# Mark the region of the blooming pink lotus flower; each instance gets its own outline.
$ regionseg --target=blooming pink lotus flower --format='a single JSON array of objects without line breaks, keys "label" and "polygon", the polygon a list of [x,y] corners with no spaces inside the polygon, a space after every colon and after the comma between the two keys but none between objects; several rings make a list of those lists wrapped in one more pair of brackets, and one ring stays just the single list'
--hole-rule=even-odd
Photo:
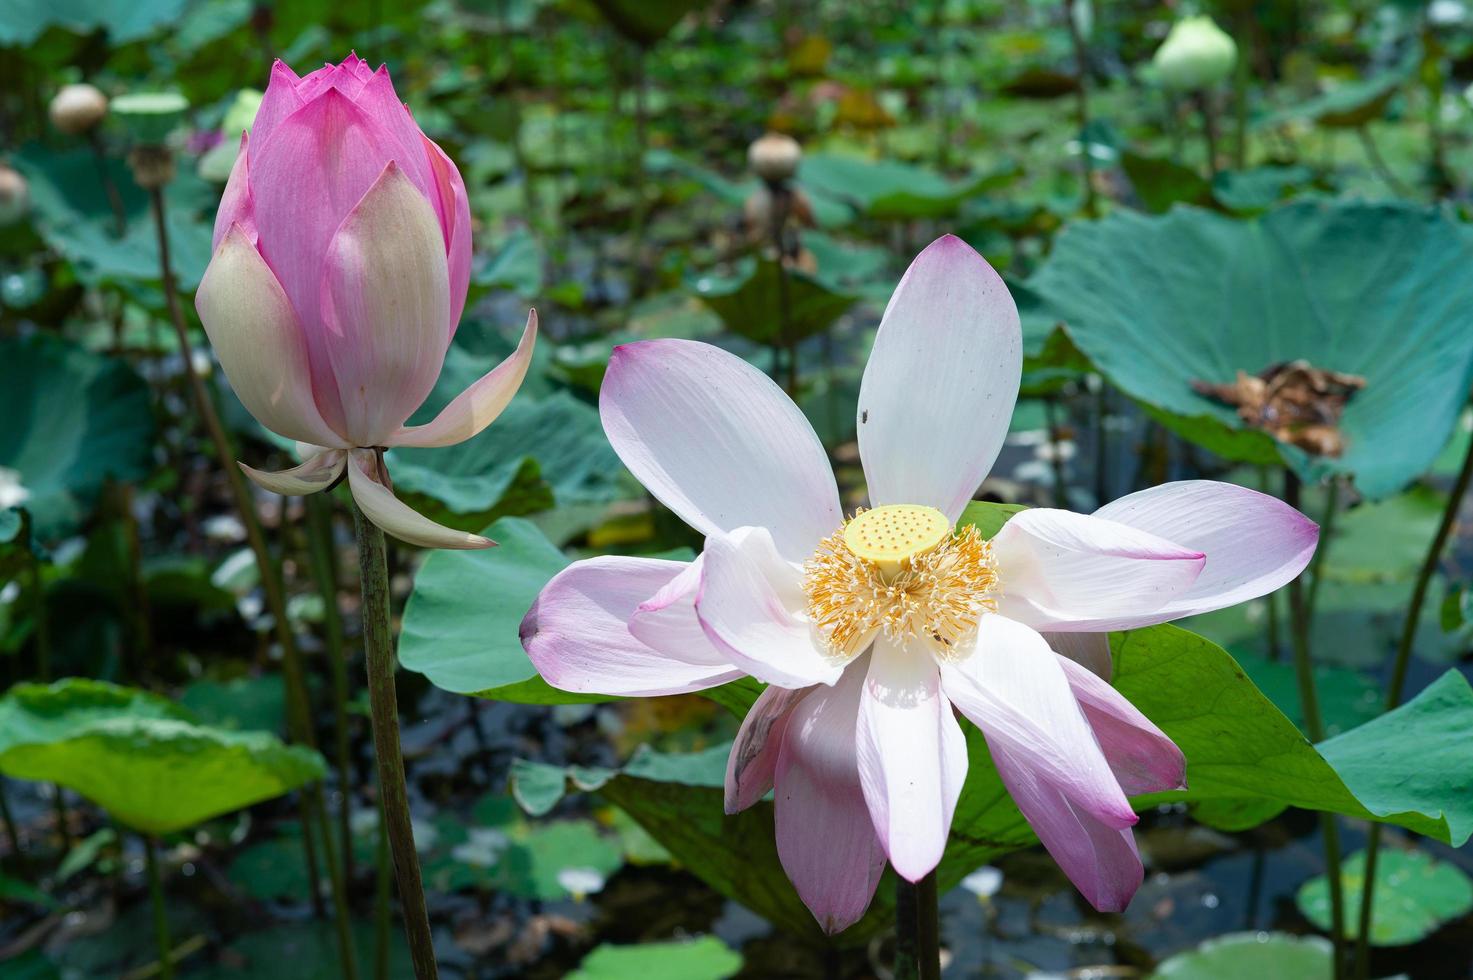
[{"label": "blooming pink lotus flower", "polygon": [[241,135],[241,148],[217,212],[212,259],[197,293],[196,308],[231,384],[247,409],[273,432],[309,445],[314,451],[303,465],[275,474],[242,467],[261,486],[282,494],[304,494],[328,488],[346,472],[355,501],[370,520],[403,541],[428,547],[477,548],[493,544],[486,538],[438,526],[395,498],[380,456],[386,446],[449,446],[476,435],[498,415],[518,389],[529,365],[537,327],[533,310],[516,351],[422,426],[404,425],[433,388],[465,304],[471,264],[471,226],[465,186],[456,167],[441,149],[424,135],[396,95],[386,67],[374,71],[354,54],[301,78],[278,60],[250,133]]},{"label": "blooming pink lotus flower", "polygon": [[955,708],[982,730],[1002,780],[1049,852],[1097,909],[1121,910],[1143,880],[1128,796],[1183,787],[1185,762],[1177,746],[1109,684],[1106,632],[1164,622],[1263,595],[1298,575],[1317,546],[1317,525],[1274,498],[1210,480],[1173,483],[1127,496],[1088,516],[1049,508],[1020,511],[990,542],[956,521],[989,470],[1007,432],[1022,373],[1019,314],[999,276],[963,241],[944,236],[913,261],[885,312],[859,391],[858,440],[873,508],[846,521],[826,453],[802,413],[769,379],[741,359],[706,344],[671,339],[616,348],[601,393],[602,424],[621,459],[653,495],[707,537],[694,562],[604,556],[574,563],[546,585],[521,626],[522,643],[544,679],[562,690],[636,696],[692,692],[750,675],[769,684],[742,724],[729,758],[725,800],[729,813],[748,807],[774,788],[778,853],[799,894],[826,931],[839,931],[864,914],[887,859],[905,879],[919,880],[940,861],[969,762]]}]

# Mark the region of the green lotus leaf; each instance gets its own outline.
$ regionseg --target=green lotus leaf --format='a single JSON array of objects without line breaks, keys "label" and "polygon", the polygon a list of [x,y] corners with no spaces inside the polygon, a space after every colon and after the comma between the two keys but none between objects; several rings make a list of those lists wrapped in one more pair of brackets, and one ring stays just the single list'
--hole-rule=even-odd
[{"label": "green lotus leaf", "polygon": [[856,302],[857,297],[832,287],[820,277],[796,270],[787,270],[785,284],[779,264],[772,259],[748,257],[740,262],[735,273],[729,276],[704,274],[690,282],[691,290],[721,318],[727,329],[750,340],[761,343],[801,340],[825,331]]},{"label": "green lotus leaf", "polygon": [[188,0],[139,0],[127,3],[97,3],[92,0],[12,0],[6,7],[5,16],[0,19],[0,45],[29,46],[53,25],[84,36],[98,30],[105,31],[111,44],[118,45],[146,37],[163,25],[178,20],[188,6]]},{"label": "green lotus leaf", "polygon": [[1226,935],[1205,941],[1195,949],[1174,956],[1163,962],[1151,976],[1151,980],[1305,980],[1332,975],[1333,947],[1327,940],[1315,936],[1305,937],[1282,933],[1251,932]]},{"label": "green lotus leaf", "polygon": [[723,980],[741,971],[743,958],[714,936],[704,936],[693,940],[624,945],[601,944],[585,957],[577,969],[568,975],[568,980],[624,980],[636,976],[644,980]]},{"label": "green lotus leaf", "polygon": [[[1060,234],[1050,258],[1029,283],[1065,323],[1078,348],[1115,384],[1178,432],[1229,458],[1262,463],[1278,455],[1308,482],[1335,473],[1353,474],[1362,493],[1375,499],[1395,492],[1427,469],[1451,433],[1473,377],[1473,282],[1455,272],[1473,264],[1473,233],[1441,211],[1404,204],[1300,200],[1243,221],[1184,206],[1158,218],[1121,212],[1099,221],[1074,224]],[[1274,444],[1265,432],[1247,429],[1234,409],[1195,393],[1192,382],[1230,383],[1240,370],[1254,375],[1272,364],[1305,358],[1315,367],[1364,376],[1366,387],[1350,398],[1340,423],[1346,446],[1340,458],[1311,457],[1297,447]]]},{"label": "green lotus leaf", "polygon": [[[1424,852],[1385,848],[1378,854],[1370,944],[1378,946],[1408,945],[1424,939],[1446,923],[1473,911],[1473,879],[1455,865],[1436,861]],[[1359,936],[1359,915],[1365,880],[1365,851],[1359,851],[1342,860],[1340,870],[1345,900],[1345,926],[1347,938]],[[1296,893],[1296,905],[1320,929],[1329,930],[1332,919],[1328,877],[1322,874],[1306,882]]]},{"label": "green lotus leaf", "polygon": [[16,471],[26,495],[22,505],[31,513],[36,536],[46,541],[72,533],[89,514],[100,490],[108,480],[136,481],[151,472],[154,429],[152,405],[145,382],[122,361],[103,357],[49,336],[39,335],[24,339],[0,340],[0,416],[8,421],[0,435],[0,467]]},{"label": "green lotus leaf", "polygon": [[227,732],[196,725],[174,704],[143,692],[76,678],[51,685],[19,685],[0,700],[0,771],[11,777],[59,783],[100,805],[124,824],[145,833],[165,834],[287,792],[326,774],[325,763],[317,752],[283,744],[272,735],[260,732]]}]

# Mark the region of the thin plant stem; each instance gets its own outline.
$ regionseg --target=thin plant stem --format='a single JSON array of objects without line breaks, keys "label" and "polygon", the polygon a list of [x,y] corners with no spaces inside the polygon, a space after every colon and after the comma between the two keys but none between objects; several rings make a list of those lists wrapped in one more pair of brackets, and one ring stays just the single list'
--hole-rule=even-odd
[{"label": "thin plant stem", "polygon": [[1197,93],[1196,99],[1202,120],[1202,128],[1207,167],[1207,173],[1209,180],[1215,177],[1218,171],[1217,136],[1217,122],[1215,101],[1210,91],[1202,91]]},{"label": "thin plant stem", "polygon": [[338,577],[333,538],[331,498],[320,494],[310,494],[305,499],[311,570],[323,602],[323,623],[332,683],[336,765],[342,798],[338,813],[338,826],[344,882],[353,881],[352,839],[350,823],[352,795],[351,752],[347,707],[349,684],[343,624],[338,602]]},{"label": "thin plant stem", "polygon": [[1095,218],[1098,214],[1098,204],[1093,179],[1094,170],[1089,141],[1090,113],[1088,99],[1089,62],[1087,49],[1076,19],[1076,0],[1065,0],[1064,11],[1077,65],[1077,79],[1075,101],[1076,124],[1079,132],[1082,172],[1084,187],[1084,209],[1087,216]]},{"label": "thin plant stem", "polygon": [[151,835],[143,835],[147,876],[150,894],[155,935],[159,959],[158,976],[163,980],[172,980],[174,973],[172,954],[172,947],[164,902],[155,841]]},{"label": "thin plant stem", "polygon": [[916,883],[917,915],[918,964],[920,980],[940,980],[939,899],[936,875],[934,870]]},{"label": "thin plant stem", "polygon": [[390,980],[391,892],[390,882],[392,873],[390,844],[381,801],[378,808],[379,820],[376,853],[375,908],[375,980]]},{"label": "thin plant stem", "polygon": [[[1314,680],[1310,649],[1310,635],[1307,604],[1302,579],[1297,577],[1288,584],[1290,615],[1290,628],[1296,676],[1307,733],[1311,741],[1317,743],[1324,739],[1325,731]],[[1345,913],[1338,827],[1332,814],[1321,813],[1320,820],[1325,853],[1326,873],[1331,907],[1331,938],[1333,945],[1333,980],[1341,980],[1345,973]],[[1285,470],[1285,502],[1298,509],[1300,505],[1300,481],[1292,471]]]},{"label": "thin plant stem", "polygon": [[[256,563],[282,655],[287,695],[288,723],[295,739],[309,748],[315,748],[307,690],[299,653],[291,629],[279,570],[271,556],[243,474],[234,461],[234,451],[204,381],[193,368],[193,350],[172,270],[163,188],[154,187],[150,194],[160,260],[160,274],[167,306],[196,410],[204,422],[219,463],[224,472]],[[357,980],[346,896],[336,857],[330,850],[326,856],[334,901],[334,915],[341,967],[346,980]],[[320,784],[312,784],[303,790],[302,817],[309,881],[319,882],[313,850],[311,820],[319,820],[324,844],[330,841]],[[315,887],[311,891],[315,912],[323,918],[321,897]]]},{"label": "thin plant stem", "polygon": [[1047,396],[1044,400],[1045,418],[1048,438],[1047,443],[1053,479],[1053,494],[1054,506],[1060,509],[1068,509],[1068,490],[1063,460],[1058,439],[1059,428],[1056,399]]},{"label": "thin plant stem", "polygon": [[894,980],[919,980],[919,930],[917,885],[896,874],[896,937],[893,974]]},{"label": "thin plant stem", "polygon": [[123,237],[126,231],[126,214],[119,190],[108,168],[105,150],[99,131],[95,127],[88,133],[88,141],[92,151],[100,182],[114,217],[115,235],[119,238]]},{"label": "thin plant stem", "polygon": [[[1243,170],[1247,164],[1249,99],[1249,86],[1251,75],[1248,53],[1240,52],[1236,62],[1233,80],[1234,112],[1234,141],[1232,158],[1234,169]],[[1237,31],[1241,38],[1242,31]]]},{"label": "thin plant stem", "polygon": [[[1461,504],[1473,482],[1473,440],[1469,445],[1434,537],[1430,543],[1416,580],[1399,639],[1385,701],[1385,710],[1390,711],[1399,705],[1404,692],[1411,654],[1430,583],[1440,564],[1442,555],[1456,523]],[[1382,824],[1372,823],[1365,848],[1365,864],[1356,942],[1354,972],[1358,980],[1364,980],[1369,974],[1369,937],[1373,922],[1376,868],[1382,835]]]},{"label": "thin plant stem", "polygon": [[406,934],[417,980],[431,980],[438,976],[423,887],[411,821],[400,741],[395,678],[394,650],[390,633],[389,585],[383,531],[367,519],[354,502],[353,509],[359,556],[364,645],[373,735],[383,819],[393,857]]},{"label": "thin plant stem", "polygon": [[10,809],[6,792],[4,778],[0,776],[0,821],[3,821],[5,832],[12,856],[14,865],[19,877],[25,877],[29,863],[25,852],[21,844],[17,825]]},{"label": "thin plant stem", "polygon": [[1387,164],[1381,153],[1368,124],[1356,128],[1357,134],[1372,168],[1393,193],[1401,197],[1412,197],[1412,191],[1399,180]]},{"label": "thin plant stem", "polygon": [[1308,616],[1312,624],[1319,592],[1323,579],[1323,564],[1332,542],[1336,518],[1338,513],[1341,482],[1338,478],[1332,478],[1328,488],[1325,507],[1320,523],[1320,530],[1317,547],[1309,565],[1309,583],[1306,602]]}]

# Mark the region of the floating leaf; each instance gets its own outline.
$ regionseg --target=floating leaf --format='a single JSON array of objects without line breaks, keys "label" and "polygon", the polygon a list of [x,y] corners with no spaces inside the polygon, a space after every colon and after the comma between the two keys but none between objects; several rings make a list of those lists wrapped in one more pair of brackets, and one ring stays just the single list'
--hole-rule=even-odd
[{"label": "floating leaf", "polygon": [[802,186],[815,188],[826,195],[851,203],[861,211],[874,218],[934,218],[954,214],[965,201],[1013,179],[1017,171],[1009,166],[994,172],[954,180],[932,170],[894,160],[873,160],[856,156],[827,153],[816,153],[803,156],[797,178]]},{"label": "floating leaf", "polygon": [[[335,932],[330,922],[313,921],[290,923],[245,933],[233,941],[218,965],[190,971],[189,976],[195,980],[282,980],[284,965],[289,965],[290,980],[340,980],[343,971]],[[371,923],[353,922],[350,927],[361,975],[371,975],[376,953],[375,931]],[[387,975],[394,978],[414,976],[414,969],[401,929],[391,930]]]},{"label": "floating leaf", "polygon": [[730,276],[702,275],[691,282],[691,288],[701,300],[720,316],[727,329],[752,341],[763,343],[801,340],[825,331],[855,303],[857,297],[832,289],[818,277],[798,270],[787,269],[785,283],[778,263],[772,259],[748,257],[739,263],[736,273]]},{"label": "floating leaf", "polygon": [[146,37],[162,26],[180,19],[189,0],[138,0],[128,3],[97,3],[92,0],[14,0],[7,4],[4,18],[0,18],[0,45],[28,46],[53,26],[86,36],[100,30],[106,33],[111,44],[120,45]]},{"label": "floating leaf", "polygon": [[[1473,881],[1456,865],[1435,861],[1424,852],[1382,848],[1377,859],[1371,944],[1378,946],[1404,946],[1422,940],[1446,923],[1473,911]],[[1365,879],[1365,851],[1359,851],[1342,860],[1340,871],[1345,899],[1344,921],[1347,938],[1359,936],[1359,917]],[[1306,882],[1296,893],[1296,905],[1320,929],[1329,930],[1332,921],[1328,877],[1322,874]]]},{"label": "floating leaf", "polygon": [[736,974],[743,967],[742,957],[714,936],[704,936],[693,940],[627,945],[604,944],[595,948],[569,976],[567,980],[627,980],[636,976],[642,980],[723,980]]},{"label": "floating leaf", "polygon": [[1191,382],[1231,383],[1239,370],[1253,374],[1275,363],[1302,358],[1317,367],[1363,376],[1367,387],[1350,400],[1341,423],[1347,449],[1338,459],[1312,458],[1294,447],[1277,445],[1277,453],[1309,483],[1335,472],[1354,474],[1363,494],[1384,498],[1426,470],[1451,432],[1473,376],[1473,285],[1451,273],[1473,263],[1473,234],[1441,211],[1402,204],[1306,200],[1291,202],[1246,222],[1187,207],[1156,218],[1118,212],[1101,221],[1074,223],[1059,236],[1049,260],[1028,283],[1065,322],[1076,345],[1110,380],[1179,432],[1230,458],[1263,463],[1274,443],[1262,432],[1246,430],[1233,410],[1194,393]]},{"label": "floating leaf", "polygon": [[1178,954],[1163,962],[1151,976],[1151,980],[1307,980],[1332,975],[1333,946],[1321,937],[1305,937],[1282,933],[1253,932],[1227,935],[1205,941],[1194,950]]},{"label": "floating leaf", "polygon": [[108,480],[137,481],[151,471],[154,430],[152,405],[145,382],[122,361],[97,355],[53,337],[38,335],[29,338],[0,340],[0,416],[8,420],[0,437],[0,466],[16,471],[27,496],[23,504],[33,517],[35,534],[45,541],[71,533],[86,519],[100,490]]}]

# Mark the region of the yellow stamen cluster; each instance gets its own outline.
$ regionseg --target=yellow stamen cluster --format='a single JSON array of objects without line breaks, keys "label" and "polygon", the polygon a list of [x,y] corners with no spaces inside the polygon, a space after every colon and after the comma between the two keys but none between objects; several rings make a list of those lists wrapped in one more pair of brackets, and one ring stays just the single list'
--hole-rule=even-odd
[{"label": "yellow stamen cluster", "polygon": [[903,504],[856,512],[855,517],[822,541],[805,566],[804,586],[810,618],[834,657],[847,660],[862,652],[878,635],[907,647],[922,643],[941,658],[954,658],[975,629],[982,613],[996,611],[997,571],[991,545],[970,525],[953,533],[949,522],[936,510]]}]

